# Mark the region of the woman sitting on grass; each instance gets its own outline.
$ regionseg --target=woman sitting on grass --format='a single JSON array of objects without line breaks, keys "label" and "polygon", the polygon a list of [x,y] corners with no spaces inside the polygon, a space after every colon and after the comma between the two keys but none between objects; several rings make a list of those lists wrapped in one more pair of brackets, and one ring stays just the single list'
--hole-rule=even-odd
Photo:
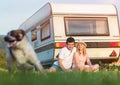
[{"label": "woman sitting on grass", "polygon": [[[78,42],[76,46],[77,48],[77,50],[74,55],[73,60],[73,69],[81,71],[87,71],[85,72],[95,71],[99,69],[99,65],[98,64],[92,65],[90,60],[86,52],[86,50],[87,44],[84,42]],[[87,63],[87,65],[84,64]]]}]

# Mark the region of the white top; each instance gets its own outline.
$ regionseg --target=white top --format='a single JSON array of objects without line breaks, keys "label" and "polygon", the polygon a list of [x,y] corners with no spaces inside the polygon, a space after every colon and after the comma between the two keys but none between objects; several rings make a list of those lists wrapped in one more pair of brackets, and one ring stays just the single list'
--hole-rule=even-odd
[{"label": "white top", "polygon": [[[65,47],[61,49],[59,53],[59,56],[58,57],[64,60],[63,61],[62,63],[65,69],[69,69],[71,67],[72,63],[73,56],[76,51],[76,47],[75,46],[71,52],[67,47]],[[59,65],[57,60],[54,64],[57,65]]]}]

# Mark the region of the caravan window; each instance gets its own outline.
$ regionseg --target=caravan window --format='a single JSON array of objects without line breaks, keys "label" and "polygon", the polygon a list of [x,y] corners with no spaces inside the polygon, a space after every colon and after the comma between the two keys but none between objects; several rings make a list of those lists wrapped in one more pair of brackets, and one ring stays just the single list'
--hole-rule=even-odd
[{"label": "caravan window", "polygon": [[78,36],[76,35],[87,36],[101,36],[99,35],[104,36],[102,35],[107,36],[109,35],[108,24],[107,18],[102,17],[104,18],[91,18],[93,17],[87,18],[82,18],[84,17],[80,18],[65,18],[64,21],[65,19],[66,34],[66,35],[70,35],[75,36],[75,35]]},{"label": "caravan window", "polygon": [[31,34],[32,40],[33,41],[37,40],[37,32],[36,28],[35,28],[31,30]]},{"label": "caravan window", "polygon": [[45,40],[49,38],[50,38],[50,23],[51,22],[47,21],[46,22],[39,26],[41,26],[41,41]]}]

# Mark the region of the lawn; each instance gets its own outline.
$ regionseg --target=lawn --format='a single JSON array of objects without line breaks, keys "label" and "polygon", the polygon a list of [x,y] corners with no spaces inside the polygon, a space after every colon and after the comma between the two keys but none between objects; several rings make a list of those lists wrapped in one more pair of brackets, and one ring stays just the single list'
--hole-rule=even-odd
[{"label": "lawn", "polygon": [[120,71],[106,71],[90,72],[74,72],[76,71],[72,72],[58,72],[42,74],[38,72],[24,71],[20,72],[15,72],[11,73],[5,72],[0,72],[0,85],[120,85],[120,81],[119,83],[120,77]]}]

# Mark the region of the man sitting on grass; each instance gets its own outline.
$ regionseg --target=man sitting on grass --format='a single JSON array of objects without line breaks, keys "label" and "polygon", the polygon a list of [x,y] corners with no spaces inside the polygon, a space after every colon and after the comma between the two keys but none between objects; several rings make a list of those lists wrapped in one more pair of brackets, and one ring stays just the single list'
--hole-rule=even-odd
[{"label": "man sitting on grass", "polygon": [[60,70],[68,72],[71,71],[72,62],[73,56],[76,51],[75,42],[74,38],[70,37],[68,39],[67,37],[66,44],[67,46],[62,48],[59,53],[58,60],[59,61],[54,62],[52,66],[53,67],[50,67],[49,71],[51,72],[55,72],[55,71],[60,69]]}]

